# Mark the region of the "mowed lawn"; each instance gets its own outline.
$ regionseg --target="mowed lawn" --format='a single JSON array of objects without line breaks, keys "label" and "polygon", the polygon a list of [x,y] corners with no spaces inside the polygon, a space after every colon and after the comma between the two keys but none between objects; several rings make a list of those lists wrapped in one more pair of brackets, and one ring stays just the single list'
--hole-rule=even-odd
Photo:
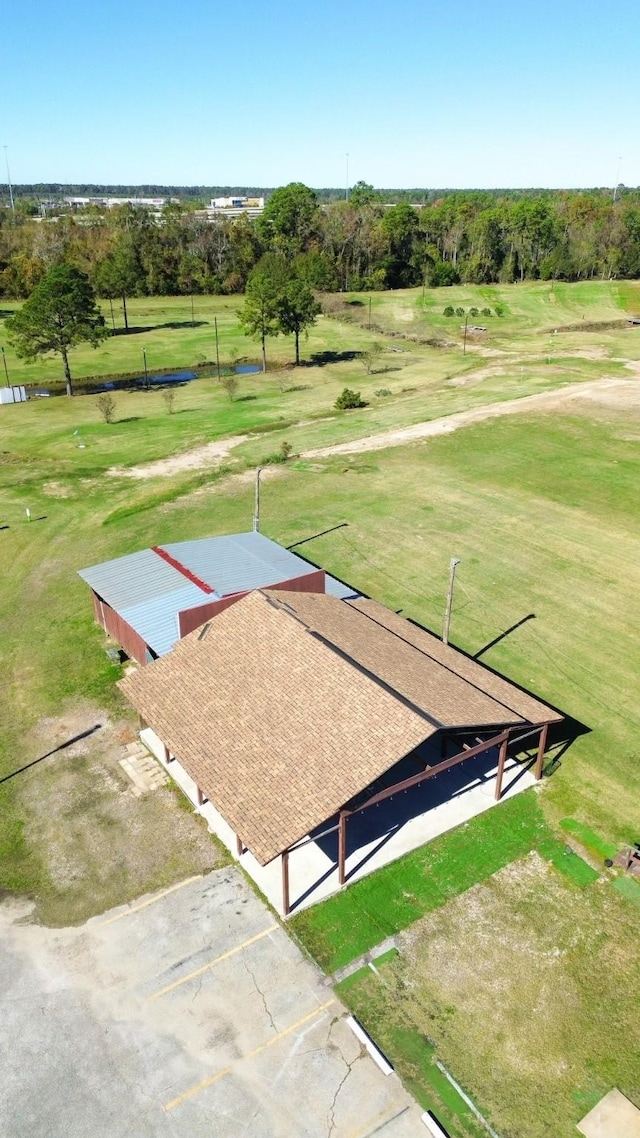
[{"label": "mowed lawn", "polygon": [[436,1059],[455,1076],[498,1134],[530,1138],[572,1138],[576,1123],[614,1086],[638,1103],[637,1063],[640,1052],[640,961],[633,951],[640,906],[624,899],[600,880],[581,887],[534,852],[517,860],[417,922],[399,940],[399,953],[379,966],[376,973],[366,967],[338,987],[339,993],[362,1019],[422,1105],[434,1111],[454,1138],[473,1138],[485,1132],[436,1066]]}]

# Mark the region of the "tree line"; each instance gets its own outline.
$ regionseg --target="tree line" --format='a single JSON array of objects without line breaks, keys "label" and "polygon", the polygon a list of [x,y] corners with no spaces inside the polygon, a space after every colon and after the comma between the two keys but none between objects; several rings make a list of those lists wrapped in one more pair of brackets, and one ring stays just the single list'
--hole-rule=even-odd
[{"label": "tree line", "polygon": [[273,191],[261,216],[206,219],[183,200],[166,204],[159,222],[144,209],[127,205],[104,211],[92,206],[78,213],[37,220],[23,210],[0,210],[0,297],[25,299],[51,268],[64,263],[84,271],[99,296],[122,299],[126,324],[126,298],[140,295],[243,294],[250,277],[265,255],[286,259],[294,278],[315,291],[370,290],[417,286],[444,286],[459,283],[506,283],[536,279],[640,278],[640,191],[621,189],[614,201],[612,192],[506,191],[452,192],[424,200],[420,208],[403,199],[390,206],[373,187],[361,181],[350,190],[348,200],[325,200],[300,182]]}]

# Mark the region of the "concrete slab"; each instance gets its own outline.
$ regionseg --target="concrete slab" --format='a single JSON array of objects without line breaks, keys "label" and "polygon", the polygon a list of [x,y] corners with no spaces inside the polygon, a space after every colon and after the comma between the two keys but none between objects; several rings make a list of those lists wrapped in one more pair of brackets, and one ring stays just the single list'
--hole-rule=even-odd
[{"label": "concrete slab", "polygon": [[112,911],[76,929],[47,929],[28,923],[28,904],[6,900],[0,908],[0,1048],[4,1057],[0,1090],[0,1133],[23,1138],[205,1138],[364,1138],[375,1133],[385,1138],[409,1138],[417,1133],[420,1111],[393,1073],[386,1079],[347,1026],[346,1013],[317,969],[303,956],[236,867],[227,867]]},{"label": "concrete slab", "polygon": [[578,1123],[577,1128],[586,1138],[640,1138],[640,1110],[615,1087]]},{"label": "concrete slab", "polygon": [[[498,755],[495,750],[475,758],[349,819],[347,832],[346,886],[371,873],[496,805],[495,794]],[[339,892],[337,836],[336,832],[324,836],[320,835],[293,850],[289,859],[290,901],[293,914]],[[141,732],[141,738],[207,821],[210,829],[237,858],[236,834],[210,802],[198,807],[196,785],[176,758],[165,764],[163,743],[149,727]],[[239,861],[278,913],[283,916],[281,860],[277,858],[266,866],[261,866],[249,851],[245,851]],[[534,785],[534,776],[526,766],[510,757],[504,771],[502,800]],[[395,769],[394,782],[417,772],[415,760],[407,759]],[[441,758],[427,746],[420,752],[423,759],[434,764]],[[333,824],[330,819],[322,829],[326,830]]]}]

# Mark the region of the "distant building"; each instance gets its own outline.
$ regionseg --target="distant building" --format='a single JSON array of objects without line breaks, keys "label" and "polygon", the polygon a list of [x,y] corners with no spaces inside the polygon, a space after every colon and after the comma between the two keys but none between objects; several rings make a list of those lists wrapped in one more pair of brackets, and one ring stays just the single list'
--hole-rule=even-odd
[{"label": "distant building", "polygon": [[211,218],[219,216],[237,217],[244,214],[250,217],[259,216],[264,210],[265,201],[263,197],[232,196],[230,197],[220,197],[211,199],[210,205],[206,209],[207,216]]},{"label": "distant building", "polygon": [[149,210],[153,212],[160,212],[169,201],[173,202],[179,200],[175,198],[153,197],[155,198],[135,197],[85,196],[65,196],[64,201],[71,209],[80,209],[90,206],[95,206],[102,209],[112,209],[119,206],[128,205]]}]

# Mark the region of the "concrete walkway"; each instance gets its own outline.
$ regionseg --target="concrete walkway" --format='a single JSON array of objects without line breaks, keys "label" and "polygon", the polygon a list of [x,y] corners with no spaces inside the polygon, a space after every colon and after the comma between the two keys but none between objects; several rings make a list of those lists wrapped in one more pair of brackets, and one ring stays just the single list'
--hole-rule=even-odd
[{"label": "concrete walkway", "polygon": [[[356,881],[495,806],[497,752],[490,751],[350,818],[347,829],[346,885]],[[337,833],[320,835],[290,853],[289,866],[291,912],[296,913],[340,891],[337,860]],[[163,745],[151,728],[141,731],[141,738],[172,776],[224,845],[237,857],[236,834],[210,802],[197,807],[197,786],[176,759],[165,765]],[[283,916],[281,863],[279,858],[262,867],[248,850],[238,859],[277,912]],[[504,769],[502,800],[536,784],[528,768],[511,758]],[[411,760],[405,760],[393,770],[393,783],[417,771]],[[439,762],[439,753],[430,757],[426,746],[423,756],[427,762]],[[333,823],[330,819],[321,829],[327,830]]]}]

